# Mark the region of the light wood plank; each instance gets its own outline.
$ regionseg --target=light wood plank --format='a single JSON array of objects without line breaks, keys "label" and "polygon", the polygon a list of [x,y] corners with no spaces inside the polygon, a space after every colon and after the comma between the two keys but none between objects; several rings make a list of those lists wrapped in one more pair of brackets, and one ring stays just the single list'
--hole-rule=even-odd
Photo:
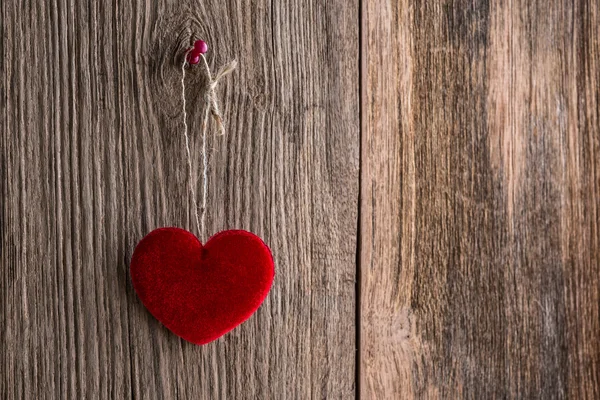
[{"label": "light wood plank", "polygon": [[[358,207],[359,127],[358,3],[338,0],[298,2],[239,1],[77,2],[66,0],[40,2],[9,0],[2,3],[2,120],[0,186],[3,201],[0,209],[2,354],[0,358],[0,397],[8,399],[35,398],[125,398],[240,399],[353,398],[355,387],[355,280]],[[273,249],[277,274],[272,291],[260,311],[242,326],[216,342],[200,348],[177,338],[152,318],[134,294],[127,271],[135,244],[152,229],[162,226],[193,227],[182,133],[180,85],[181,54],[193,38],[203,38],[212,46],[208,57],[215,68],[236,57],[241,68],[219,88],[228,129],[226,136],[210,136],[208,231],[242,227],[260,235]],[[200,128],[205,82],[198,68],[188,73],[188,108],[194,168],[199,172]]]}]

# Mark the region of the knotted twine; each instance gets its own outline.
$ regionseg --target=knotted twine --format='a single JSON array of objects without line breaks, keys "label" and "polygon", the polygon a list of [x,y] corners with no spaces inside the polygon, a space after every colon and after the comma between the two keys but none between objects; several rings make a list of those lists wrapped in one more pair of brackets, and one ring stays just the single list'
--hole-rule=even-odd
[{"label": "knotted twine", "polygon": [[237,66],[237,61],[233,60],[219,69],[218,73],[213,77],[211,71],[205,56],[201,54],[208,80],[208,86],[205,96],[206,104],[201,133],[202,143],[202,199],[201,214],[198,213],[198,204],[195,189],[191,153],[189,142],[186,105],[186,88],[185,84],[186,68],[189,65],[187,57],[191,49],[185,54],[181,69],[182,73],[181,83],[182,89],[182,106],[185,144],[189,176],[189,188],[191,193],[197,230],[200,238],[202,239],[205,232],[206,208],[208,188],[208,156],[206,146],[206,140],[208,128],[209,116],[211,116],[216,124],[219,135],[225,135],[225,127],[216,94],[217,87],[222,78],[234,71]]}]

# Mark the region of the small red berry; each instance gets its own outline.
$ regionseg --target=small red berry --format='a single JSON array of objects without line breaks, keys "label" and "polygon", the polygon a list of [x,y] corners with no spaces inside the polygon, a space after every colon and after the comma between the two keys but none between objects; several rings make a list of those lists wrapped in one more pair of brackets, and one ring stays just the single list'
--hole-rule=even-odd
[{"label": "small red berry", "polygon": [[194,44],[194,50],[201,54],[205,54],[208,50],[208,46],[206,42],[202,40],[197,40]]},{"label": "small red berry", "polygon": [[195,65],[199,63],[200,59],[200,54],[193,50],[189,53],[188,52],[187,60],[190,65]]}]

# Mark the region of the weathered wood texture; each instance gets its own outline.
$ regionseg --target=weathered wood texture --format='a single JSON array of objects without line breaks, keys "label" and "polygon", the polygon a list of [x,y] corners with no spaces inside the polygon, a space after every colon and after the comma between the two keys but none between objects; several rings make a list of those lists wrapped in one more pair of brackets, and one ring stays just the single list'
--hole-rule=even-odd
[{"label": "weathered wood texture", "polygon": [[361,183],[361,328],[360,393],[368,399],[399,398],[543,398],[596,399],[600,397],[600,7],[599,1],[454,1],[434,2],[365,0],[363,5],[362,144]]},{"label": "weathered wood texture", "polygon": [[[363,0],[361,4],[339,0],[279,1],[90,2],[3,0],[1,8],[0,258],[0,338],[0,399],[68,398],[297,399],[320,398],[410,399],[415,398],[600,398],[600,3],[596,1],[459,1]],[[215,67],[237,57],[241,68],[219,88],[228,127],[227,136],[209,138],[210,157],[208,231],[244,227],[262,236],[273,249],[277,270],[275,285],[265,304],[251,320],[216,342],[200,348],[176,338],[147,313],[133,292],[128,275],[129,258],[137,241],[156,226],[175,225],[193,229],[181,119],[180,70],[182,50],[197,36],[211,43],[210,61]],[[189,70],[187,96],[194,170],[197,178],[205,80],[200,69]]]},{"label": "weathered wood texture", "polygon": [[[132,1],[6,0],[1,2],[2,43],[0,48],[2,121],[0,172],[1,316],[0,399],[93,398],[269,399],[353,398],[355,389],[355,286],[359,172],[359,124],[358,3],[343,0],[275,1]],[[210,188],[207,225],[209,233],[228,228],[246,228],[263,237],[273,250],[277,273],[273,289],[262,308],[248,322],[216,342],[200,348],[177,338],[150,316],[132,290],[127,267],[135,245],[148,231],[161,226],[193,227],[182,133],[180,70],[184,48],[199,36],[210,43],[209,59],[215,68],[236,57],[241,66],[219,89],[229,131],[223,137],[210,136]],[[188,73],[188,108],[195,173],[199,172],[200,129],[205,82],[199,67]]]}]

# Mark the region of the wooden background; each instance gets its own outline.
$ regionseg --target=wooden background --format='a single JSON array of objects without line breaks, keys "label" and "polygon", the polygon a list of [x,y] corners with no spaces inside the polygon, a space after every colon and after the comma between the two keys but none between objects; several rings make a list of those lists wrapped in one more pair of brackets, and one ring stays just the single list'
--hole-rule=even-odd
[{"label": "wooden background", "polygon": [[[270,0],[145,1],[2,0],[1,13],[0,260],[0,398],[271,399],[559,398],[596,399],[600,397],[600,6],[599,0],[466,0],[421,2],[412,0]],[[218,88],[228,129],[226,136],[210,135],[208,232],[241,227],[262,236],[272,249],[278,273],[270,296],[252,319],[216,342],[199,348],[177,338],[151,317],[134,294],[127,270],[134,246],[147,232],[162,225],[194,229],[183,145],[180,85],[182,53],[195,37],[210,43],[209,61],[215,68],[236,57],[241,67]],[[189,71],[187,97],[194,167],[199,172],[199,135],[206,82],[200,68]]]}]

